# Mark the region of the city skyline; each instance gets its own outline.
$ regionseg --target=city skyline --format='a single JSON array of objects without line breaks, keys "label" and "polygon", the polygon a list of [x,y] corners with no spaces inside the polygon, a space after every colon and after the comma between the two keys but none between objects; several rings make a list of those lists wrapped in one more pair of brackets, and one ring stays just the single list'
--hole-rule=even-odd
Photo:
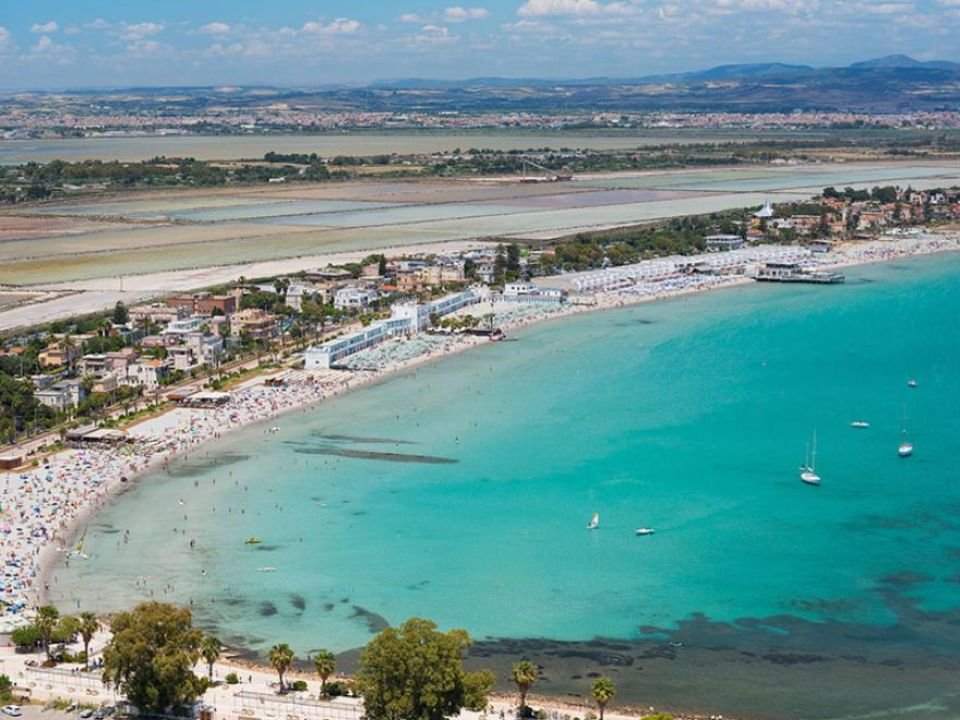
[{"label": "city skyline", "polygon": [[960,0],[923,0],[886,2],[802,0],[479,0],[464,4],[423,1],[350,3],[337,0],[322,3],[288,0],[266,7],[251,0],[209,0],[201,4],[182,2],[134,7],[112,0],[94,0],[81,4],[53,0],[7,7],[0,17],[0,89],[181,85],[262,84],[313,86],[413,77],[459,79],[479,76],[573,78],[596,76],[627,77],[686,71],[736,62],[786,62],[828,67],[899,52],[924,60],[960,60],[952,38],[960,26]]}]

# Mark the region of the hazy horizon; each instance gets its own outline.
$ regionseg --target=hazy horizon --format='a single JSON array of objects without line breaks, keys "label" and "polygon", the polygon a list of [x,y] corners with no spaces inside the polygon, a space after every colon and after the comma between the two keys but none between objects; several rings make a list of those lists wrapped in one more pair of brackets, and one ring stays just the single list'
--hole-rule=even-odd
[{"label": "hazy horizon", "polygon": [[426,0],[352,2],[329,0],[320,6],[307,0],[285,0],[265,6],[252,0],[209,0],[203,3],[152,3],[132,7],[117,0],[90,0],[82,4],[58,0],[8,6],[0,17],[0,88],[23,90],[240,85],[314,88],[330,85],[362,85],[383,80],[417,78],[454,81],[479,77],[574,79],[597,77],[626,78],[698,70],[726,64],[775,62],[830,67],[891,54],[906,54],[921,60],[960,60],[954,37],[960,26],[959,0],[866,1],[786,0],[477,0],[464,6]]}]

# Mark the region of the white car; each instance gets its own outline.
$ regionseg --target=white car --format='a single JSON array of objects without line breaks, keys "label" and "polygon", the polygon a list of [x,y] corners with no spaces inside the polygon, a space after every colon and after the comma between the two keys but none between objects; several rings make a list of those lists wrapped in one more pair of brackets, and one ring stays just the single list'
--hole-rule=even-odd
[{"label": "white car", "polygon": [[20,706],[16,705],[7,705],[2,707],[3,714],[14,717],[18,717],[22,716],[22,710]]}]

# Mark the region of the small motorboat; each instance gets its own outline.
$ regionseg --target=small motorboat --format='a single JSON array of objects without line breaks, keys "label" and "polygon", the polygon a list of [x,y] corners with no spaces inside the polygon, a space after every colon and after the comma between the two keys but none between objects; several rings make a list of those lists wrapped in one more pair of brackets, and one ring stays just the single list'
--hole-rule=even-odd
[{"label": "small motorboat", "polygon": [[917,381],[912,378],[907,381],[907,383],[908,387],[912,388],[916,388],[917,386]]},{"label": "small motorboat", "polygon": [[635,535],[640,536],[645,536],[654,534],[655,532],[654,528],[644,527],[636,528]]},{"label": "small motorboat", "polygon": [[259,538],[255,537],[251,537],[247,538],[244,542],[249,545],[254,545],[259,544],[262,542]]},{"label": "small motorboat", "polygon": [[912,443],[908,441],[904,441],[899,445],[898,450],[898,456],[902,458],[910,457],[913,453],[914,447]]},{"label": "small motorboat", "polygon": [[850,426],[854,428],[863,429],[869,428],[870,426],[869,422],[862,420],[855,420],[850,423]]}]

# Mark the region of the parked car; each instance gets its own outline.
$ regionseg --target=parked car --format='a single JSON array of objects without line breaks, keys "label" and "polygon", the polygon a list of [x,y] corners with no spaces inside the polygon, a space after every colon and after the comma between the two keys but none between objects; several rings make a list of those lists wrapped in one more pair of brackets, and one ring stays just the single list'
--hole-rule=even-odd
[{"label": "parked car", "polygon": [[3,714],[14,717],[18,717],[22,716],[22,708],[17,705],[4,705],[2,709]]},{"label": "parked car", "polygon": [[80,713],[80,717],[84,719],[91,718],[94,712],[92,708],[86,708]]}]

